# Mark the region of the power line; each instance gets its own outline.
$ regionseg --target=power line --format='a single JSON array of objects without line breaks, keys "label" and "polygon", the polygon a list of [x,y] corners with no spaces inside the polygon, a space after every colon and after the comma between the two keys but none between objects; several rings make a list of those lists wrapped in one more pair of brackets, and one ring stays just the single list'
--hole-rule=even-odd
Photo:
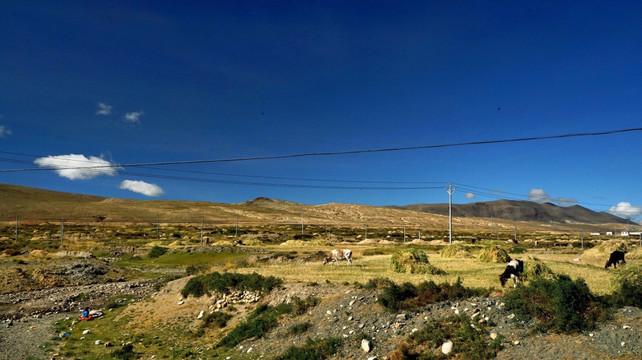
[{"label": "power line", "polygon": [[[90,167],[82,167],[83,169],[100,168],[131,167],[161,166],[212,163],[234,162],[247,161],[268,160],[320,156],[352,155],[357,154],[402,151],[465,146],[531,141],[592,136],[601,136],[622,133],[642,131],[642,128],[623,129],[597,132],[575,133],[556,135],[508,139],[477,141],[440,144],[405,147],[353,150],[346,151],[324,152],[303,153],[284,155],[274,155],[249,157],[197,160],[139,163],[121,164],[114,164]],[[2,172],[34,171],[51,170],[77,169],[73,167],[68,168],[41,168],[19,169],[10,169],[0,170]],[[21,153],[12,153],[0,151],[0,153],[19,154]]]}]

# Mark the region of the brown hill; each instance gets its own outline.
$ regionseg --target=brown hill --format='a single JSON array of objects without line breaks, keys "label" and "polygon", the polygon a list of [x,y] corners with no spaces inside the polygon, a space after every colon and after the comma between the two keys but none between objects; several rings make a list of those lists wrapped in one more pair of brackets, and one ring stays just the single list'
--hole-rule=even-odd
[{"label": "brown hill", "polygon": [[[627,220],[610,214],[605,212],[596,212],[578,205],[563,207],[548,203],[541,204],[529,201],[499,200],[495,201],[471,203],[469,204],[453,204],[452,208],[453,216],[458,217],[477,217],[494,218],[521,221],[531,221],[551,223],[556,223],[577,224],[581,223],[588,224],[602,224],[609,223],[628,224]],[[448,204],[415,204],[401,207],[400,208],[436,214],[448,215]]]}]

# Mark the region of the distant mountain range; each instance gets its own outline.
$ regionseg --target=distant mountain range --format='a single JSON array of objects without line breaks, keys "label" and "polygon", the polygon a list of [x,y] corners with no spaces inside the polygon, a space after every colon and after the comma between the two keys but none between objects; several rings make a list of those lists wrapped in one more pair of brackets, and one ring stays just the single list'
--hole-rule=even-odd
[{"label": "distant mountain range", "polygon": [[[578,205],[563,207],[548,203],[539,203],[528,201],[505,200],[465,204],[452,204],[452,211],[453,217],[474,217],[493,218],[520,221],[529,221],[551,223],[565,223],[569,224],[576,223],[595,224],[614,223],[627,224],[628,220],[613,215],[605,212],[596,212]],[[404,209],[443,215],[448,215],[448,203],[440,204],[418,204],[403,206],[391,206],[391,208]]]}]

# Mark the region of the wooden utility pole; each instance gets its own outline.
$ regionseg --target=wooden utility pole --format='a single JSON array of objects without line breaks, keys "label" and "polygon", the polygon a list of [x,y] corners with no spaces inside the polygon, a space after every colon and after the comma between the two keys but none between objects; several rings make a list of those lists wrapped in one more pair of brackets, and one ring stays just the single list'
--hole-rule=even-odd
[{"label": "wooden utility pole", "polygon": [[15,232],[15,240],[17,243],[18,239],[18,215],[16,215],[16,219]]},{"label": "wooden utility pole", "polygon": [[452,195],[456,188],[452,187],[452,183],[449,183],[449,187],[445,190],[448,192],[449,196],[449,244],[452,244]]},{"label": "wooden utility pole", "polygon": [[64,219],[61,219],[61,232],[60,236],[61,246],[63,245],[64,231]]},{"label": "wooden utility pole", "polygon": [[201,224],[200,234],[201,246],[203,246],[203,227],[204,219],[202,219]]}]

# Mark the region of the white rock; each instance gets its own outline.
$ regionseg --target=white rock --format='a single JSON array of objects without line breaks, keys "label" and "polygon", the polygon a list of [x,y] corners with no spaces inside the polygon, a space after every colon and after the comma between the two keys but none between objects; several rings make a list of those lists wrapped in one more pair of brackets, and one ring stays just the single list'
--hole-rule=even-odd
[{"label": "white rock", "polygon": [[513,313],[509,315],[508,314],[507,319],[513,319],[515,316],[515,314]]},{"label": "white rock", "polygon": [[178,302],[178,305],[183,305],[184,304],[184,300],[183,302],[182,300]]},{"label": "white rock", "polygon": [[627,325],[625,325],[621,328],[626,329],[630,329],[631,327]]},{"label": "white rock", "polygon": [[370,357],[366,360],[378,360],[378,357],[376,356],[372,356],[374,357]]},{"label": "white rock", "polygon": [[497,338],[498,334],[494,332],[491,332],[490,335],[491,339],[495,340]]},{"label": "white rock", "polygon": [[204,311],[200,311],[199,315],[198,315],[197,319],[202,319],[204,315]]},{"label": "white rock", "polygon": [[95,345],[100,345],[101,343],[101,341],[100,340],[96,340],[95,343]]},{"label": "white rock", "polygon": [[625,342],[621,342],[621,346],[624,347],[625,346]]},{"label": "white rock", "polygon": [[516,340],[514,341],[513,342],[514,345],[519,345],[520,343],[520,341]]},{"label": "white rock", "polygon": [[442,344],[441,350],[443,354],[447,355],[452,351],[453,345],[452,341],[449,340]]},{"label": "white rock", "polygon": [[369,353],[371,350],[370,341],[366,339],[362,339],[361,344],[361,348],[365,351],[363,352]]},{"label": "white rock", "polygon": [[91,332],[91,330],[87,329],[83,331],[83,335],[90,334]]}]

